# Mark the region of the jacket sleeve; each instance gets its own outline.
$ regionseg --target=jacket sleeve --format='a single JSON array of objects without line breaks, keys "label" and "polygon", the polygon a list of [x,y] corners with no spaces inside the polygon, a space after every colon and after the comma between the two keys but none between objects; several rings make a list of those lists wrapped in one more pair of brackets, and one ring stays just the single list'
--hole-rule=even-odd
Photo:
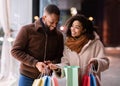
[{"label": "jacket sleeve", "polygon": [[28,43],[28,34],[27,29],[25,26],[21,28],[13,44],[13,46],[11,50],[11,53],[13,57],[14,57],[21,62],[27,65],[35,67],[35,66],[38,61],[39,60],[36,60],[33,56],[29,55],[26,51]]},{"label": "jacket sleeve", "polygon": [[95,49],[95,58],[94,58],[97,62],[97,66],[95,63],[94,66],[94,72],[98,72],[96,73],[101,72],[109,68],[109,61],[108,57],[105,56],[105,49],[103,45],[99,40],[96,44]]}]

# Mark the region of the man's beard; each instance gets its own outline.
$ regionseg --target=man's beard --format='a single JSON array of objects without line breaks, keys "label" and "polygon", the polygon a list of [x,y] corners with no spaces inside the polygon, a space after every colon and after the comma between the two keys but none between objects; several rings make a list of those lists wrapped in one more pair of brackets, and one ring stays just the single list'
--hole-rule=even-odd
[{"label": "man's beard", "polygon": [[51,31],[49,26],[45,24],[45,28],[46,32],[48,32],[49,33],[54,31],[55,29],[54,27]]}]

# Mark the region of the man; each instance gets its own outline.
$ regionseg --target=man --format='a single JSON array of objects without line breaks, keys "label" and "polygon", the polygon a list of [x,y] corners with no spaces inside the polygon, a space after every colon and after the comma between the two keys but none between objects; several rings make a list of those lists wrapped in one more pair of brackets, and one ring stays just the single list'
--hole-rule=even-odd
[{"label": "man", "polygon": [[51,5],[53,4],[49,5],[45,8],[43,16],[38,20],[31,24],[23,26],[17,36],[12,49],[11,52],[13,56],[21,62],[20,69],[20,73],[19,86],[32,86],[33,81],[38,77],[40,73],[45,73],[45,69],[47,66],[46,62],[56,63],[60,63],[63,51],[63,45],[64,47],[63,38],[62,32],[61,34],[56,28],[59,20],[60,14],[59,8],[55,5]]}]

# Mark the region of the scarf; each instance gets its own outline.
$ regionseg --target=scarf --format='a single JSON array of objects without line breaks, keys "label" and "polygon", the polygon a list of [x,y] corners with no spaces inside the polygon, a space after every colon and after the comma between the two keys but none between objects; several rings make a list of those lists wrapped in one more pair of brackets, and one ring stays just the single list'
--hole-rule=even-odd
[{"label": "scarf", "polygon": [[65,45],[73,51],[77,52],[78,54],[80,52],[83,47],[89,40],[87,37],[88,36],[82,35],[78,38],[68,37],[67,38],[65,44]]}]

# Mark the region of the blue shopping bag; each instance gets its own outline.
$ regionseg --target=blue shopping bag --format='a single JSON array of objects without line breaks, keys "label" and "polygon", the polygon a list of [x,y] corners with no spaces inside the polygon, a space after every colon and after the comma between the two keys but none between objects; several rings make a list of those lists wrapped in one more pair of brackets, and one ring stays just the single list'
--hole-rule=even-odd
[{"label": "blue shopping bag", "polygon": [[42,86],[51,86],[52,82],[51,84],[51,77],[49,76],[45,76],[43,77],[44,85]]},{"label": "blue shopping bag", "polygon": [[90,86],[98,86],[96,84],[96,80],[94,75],[92,74],[94,73],[90,73]]}]

